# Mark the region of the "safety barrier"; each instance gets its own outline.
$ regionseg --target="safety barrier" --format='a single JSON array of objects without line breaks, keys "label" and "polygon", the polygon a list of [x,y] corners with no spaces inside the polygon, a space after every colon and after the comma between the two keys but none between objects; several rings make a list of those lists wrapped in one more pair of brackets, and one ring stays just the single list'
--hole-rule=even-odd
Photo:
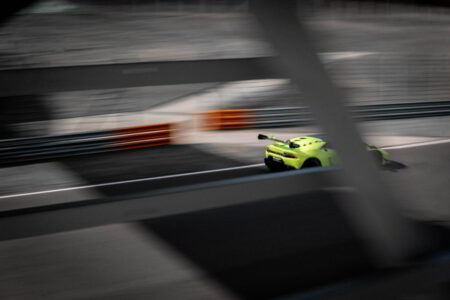
[{"label": "safety barrier", "polygon": [[176,124],[172,123],[157,124],[124,128],[120,129],[58,135],[34,137],[0,141],[0,160],[1,164],[23,162],[33,160],[37,160],[92,153],[122,150],[143,148],[171,144],[174,138],[174,132],[176,129]]},{"label": "safety barrier", "polygon": [[[208,111],[201,114],[201,120],[202,128],[206,130],[238,129],[268,127],[277,127],[294,126],[310,124],[314,121],[314,119],[307,107],[284,107],[282,108],[242,109],[229,109]],[[450,115],[450,101],[441,101],[437,102],[425,102],[403,103],[380,104],[368,105],[357,105],[349,106],[348,108],[353,118],[357,121],[383,120],[413,118],[441,116],[446,116]]]},{"label": "safety barrier", "polygon": [[[84,154],[112,151],[136,149],[170,144],[174,142],[177,124],[173,123],[156,124],[123,128],[119,129],[69,134],[13,139],[0,141],[0,164],[16,163]],[[307,107],[285,107],[283,108],[244,109],[231,109],[207,111],[201,114],[202,120],[201,124],[204,130],[220,130],[269,127],[281,127],[311,124],[314,120]],[[354,118],[359,121],[398,119],[450,115],[450,101],[401,103],[349,106],[349,110]]]}]

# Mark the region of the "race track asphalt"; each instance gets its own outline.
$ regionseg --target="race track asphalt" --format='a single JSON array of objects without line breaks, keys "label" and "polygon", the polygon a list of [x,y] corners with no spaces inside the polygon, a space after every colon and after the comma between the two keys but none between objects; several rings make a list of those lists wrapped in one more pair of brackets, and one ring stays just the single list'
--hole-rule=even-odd
[{"label": "race track asphalt", "polygon": [[[336,197],[346,194],[319,191],[298,197],[293,197],[161,218],[130,225],[120,224],[0,243],[0,261],[4,267],[0,280],[0,288],[9,299],[41,299],[76,298],[120,299],[126,296],[136,299],[158,298],[158,299],[211,297],[223,299],[257,299],[277,297],[311,289],[325,284],[354,278],[373,270],[373,262],[336,202]],[[448,143],[412,148],[390,150],[392,162],[381,170],[388,186],[396,195],[400,195],[399,202],[406,214],[425,221],[450,221],[450,207],[448,199],[450,189],[448,185],[450,153]],[[155,149],[149,149],[67,160],[63,162],[90,183],[163,175],[168,170],[165,162],[158,160],[150,164]],[[265,173],[265,168],[258,168],[198,175],[183,179],[164,180],[160,183],[130,185],[124,189],[101,190],[97,192],[107,196],[113,193],[136,193],[173,186]],[[198,155],[198,149],[183,149],[174,147],[173,151],[179,151],[181,159],[190,159],[195,167],[183,167],[182,172],[237,166],[238,162],[212,155],[213,165],[208,165],[205,152]],[[100,165],[110,166],[108,171],[100,172]]]}]

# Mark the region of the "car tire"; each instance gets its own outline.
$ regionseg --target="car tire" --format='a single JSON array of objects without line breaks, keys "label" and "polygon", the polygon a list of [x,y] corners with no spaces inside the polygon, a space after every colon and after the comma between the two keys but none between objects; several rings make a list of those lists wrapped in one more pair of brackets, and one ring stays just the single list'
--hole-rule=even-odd
[{"label": "car tire", "polygon": [[274,172],[278,170],[277,166],[274,163],[267,159],[264,160],[266,161],[264,161],[266,165],[271,172]]},{"label": "car tire", "polygon": [[308,158],[303,164],[301,168],[303,169],[303,168],[320,167],[321,165],[321,163],[318,159],[314,158]]}]

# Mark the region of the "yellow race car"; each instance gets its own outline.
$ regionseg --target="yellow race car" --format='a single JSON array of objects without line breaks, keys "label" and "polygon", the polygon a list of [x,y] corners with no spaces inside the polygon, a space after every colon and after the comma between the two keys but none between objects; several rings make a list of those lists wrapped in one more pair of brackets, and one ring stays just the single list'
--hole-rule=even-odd
[{"label": "yellow race car", "polygon": [[[264,140],[270,140],[275,142],[273,144],[268,146],[265,152],[265,163],[270,170],[296,169],[314,167],[327,166],[331,166],[339,164],[339,160],[336,152],[329,143],[319,136],[303,136],[290,139],[284,141],[275,137],[259,134],[257,139]],[[367,150],[371,152],[374,158],[378,164],[382,165],[387,162],[388,154],[385,150],[379,148],[371,145],[367,145]]]}]

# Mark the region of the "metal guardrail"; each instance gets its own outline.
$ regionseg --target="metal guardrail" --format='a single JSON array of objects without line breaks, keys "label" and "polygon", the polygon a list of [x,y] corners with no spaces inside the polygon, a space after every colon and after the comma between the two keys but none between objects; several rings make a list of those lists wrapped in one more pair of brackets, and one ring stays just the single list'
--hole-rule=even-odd
[{"label": "metal guardrail", "polygon": [[[309,124],[315,120],[307,107],[287,107],[285,108],[242,109],[236,109],[214,110],[203,113],[204,128],[209,130],[251,128],[295,126]],[[450,115],[450,101],[441,101],[437,102],[424,102],[402,103],[363,105],[354,105],[348,107],[351,115],[357,121],[383,120],[413,118],[442,116],[446,116]]]},{"label": "metal guardrail", "polygon": [[124,128],[122,129],[97,131],[81,133],[47,136],[35,137],[0,141],[0,163],[14,163],[76,155],[121,150],[143,148],[169,144],[173,141],[174,124],[166,123],[161,124],[157,124]]}]

